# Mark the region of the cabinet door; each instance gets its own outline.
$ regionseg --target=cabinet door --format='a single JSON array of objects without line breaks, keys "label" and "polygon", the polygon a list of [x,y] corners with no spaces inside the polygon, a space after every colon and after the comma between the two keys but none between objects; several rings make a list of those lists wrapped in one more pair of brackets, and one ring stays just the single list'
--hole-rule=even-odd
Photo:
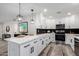
[{"label": "cabinet door", "polygon": [[46,47],[48,44],[48,37],[46,37]]},{"label": "cabinet door", "polygon": [[8,42],[8,56],[20,56],[20,48],[19,44],[12,42]]},{"label": "cabinet door", "polygon": [[30,54],[31,43],[26,43],[28,44],[24,44],[20,46],[20,55],[23,56],[29,56]]},{"label": "cabinet door", "polygon": [[44,48],[44,43],[43,38],[39,38],[38,47],[38,53],[40,53]]},{"label": "cabinet door", "polygon": [[66,44],[74,44],[74,35],[72,34],[67,34],[64,36],[66,36],[65,40]]},{"label": "cabinet door", "polygon": [[48,37],[48,45],[51,41],[51,34],[49,34]]},{"label": "cabinet door", "polygon": [[70,45],[74,51],[74,35],[72,34],[66,34],[65,43]]},{"label": "cabinet door", "polygon": [[71,43],[70,40],[71,39],[70,34],[66,34],[65,37],[65,42],[66,44],[70,44]]},{"label": "cabinet door", "polygon": [[[33,53],[30,54],[36,56],[39,55],[39,46],[38,48],[39,43],[39,39],[37,38],[32,42],[32,46],[30,46],[34,48],[34,49]],[[31,50],[32,52],[32,49]]]},{"label": "cabinet door", "polygon": [[52,42],[55,42],[55,34],[53,34],[51,35],[52,39]]},{"label": "cabinet door", "polygon": [[28,41],[28,44],[25,44],[21,45],[20,50],[20,55],[25,56],[34,56],[38,55],[38,48],[39,50],[38,44],[38,40],[36,39],[31,42],[29,43]]},{"label": "cabinet door", "polygon": [[74,36],[75,35],[71,34],[71,39],[70,43],[71,41],[71,46],[74,51]]}]

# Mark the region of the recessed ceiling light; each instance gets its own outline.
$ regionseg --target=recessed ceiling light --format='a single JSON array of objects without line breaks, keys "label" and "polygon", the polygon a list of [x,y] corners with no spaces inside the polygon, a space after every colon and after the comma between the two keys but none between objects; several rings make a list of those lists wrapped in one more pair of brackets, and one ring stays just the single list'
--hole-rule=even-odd
[{"label": "recessed ceiling light", "polygon": [[71,15],[70,11],[69,13],[68,11],[67,15]]},{"label": "recessed ceiling light", "polygon": [[44,9],[44,12],[47,12],[47,9]]}]

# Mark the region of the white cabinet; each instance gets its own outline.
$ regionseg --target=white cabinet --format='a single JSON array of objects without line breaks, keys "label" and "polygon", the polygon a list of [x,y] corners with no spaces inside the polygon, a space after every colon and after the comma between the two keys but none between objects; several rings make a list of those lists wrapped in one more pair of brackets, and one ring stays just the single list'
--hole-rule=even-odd
[{"label": "white cabinet", "polygon": [[40,38],[37,46],[37,52],[39,55],[42,50],[43,48],[42,42],[42,38]]},{"label": "white cabinet", "polygon": [[48,45],[49,41],[49,37],[47,35],[46,37],[46,47]]},{"label": "white cabinet", "polygon": [[20,46],[16,43],[12,42],[8,42],[8,55],[11,56],[19,56],[20,54],[19,50],[20,52]]},{"label": "white cabinet", "polygon": [[55,33],[51,33],[51,37],[50,35],[52,42],[55,42]]},{"label": "white cabinet", "polygon": [[39,49],[38,44],[39,46],[39,40],[37,39],[33,40],[32,42],[26,43],[22,45],[21,44],[20,51],[20,55],[23,56],[34,56],[39,55]]},{"label": "white cabinet", "polygon": [[33,46],[34,47],[34,51],[32,55],[36,55],[35,56],[40,54],[39,50],[39,46],[38,46],[40,43],[38,38],[36,38],[33,42],[33,44],[31,43]]},{"label": "white cabinet", "polygon": [[19,51],[21,56],[25,56],[28,55],[26,56],[30,55],[31,51],[31,43],[28,43],[21,45],[19,49],[21,50]]},{"label": "white cabinet", "polygon": [[[41,34],[42,35],[34,36],[33,38],[28,38],[28,37],[23,38],[23,39],[21,38],[21,39],[18,38],[15,39],[14,37],[13,39],[10,40],[9,38],[10,41],[8,42],[8,54],[9,56],[36,56],[39,55],[42,51],[50,42],[52,42],[53,39],[54,37],[50,32],[49,34]],[[32,41],[24,41],[24,40],[27,40],[27,38]],[[13,40],[17,40],[17,41],[13,41]],[[32,40],[31,40],[32,39]],[[12,40],[12,41],[11,40]],[[19,40],[20,40],[20,41]],[[18,41],[19,41],[19,42]],[[23,41],[23,42],[22,41]],[[17,42],[18,42],[18,43]],[[22,42],[22,43],[21,43]]]},{"label": "white cabinet", "polygon": [[74,51],[74,34],[66,34],[65,37],[65,43],[70,45]]}]

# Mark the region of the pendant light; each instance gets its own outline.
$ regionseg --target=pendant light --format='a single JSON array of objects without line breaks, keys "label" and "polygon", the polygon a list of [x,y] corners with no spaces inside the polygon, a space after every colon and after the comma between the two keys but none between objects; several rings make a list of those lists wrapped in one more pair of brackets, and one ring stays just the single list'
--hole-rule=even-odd
[{"label": "pendant light", "polygon": [[31,15],[32,19],[31,17],[31,23],[34,23],[34,18],[33,20],[34,13],[34,9],[31,9],[32,15],[31,13],[32,17]]},{"label": "pendant light", "polygon": [[19,3],[19,13],[16,17],[16,20],[20,21],[23,20],[23,16],[21,14],[21,3]]}]

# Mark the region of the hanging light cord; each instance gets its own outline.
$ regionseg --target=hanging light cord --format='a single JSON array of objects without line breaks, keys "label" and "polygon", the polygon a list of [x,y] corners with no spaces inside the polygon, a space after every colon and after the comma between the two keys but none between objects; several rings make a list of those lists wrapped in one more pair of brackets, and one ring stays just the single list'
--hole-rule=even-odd
[{"label": "hanging light cord", "polygon": [[32,13],[32,22],[33,20],[33,11]]},{"label": "hanging light cord", "polygon": [[21,21],[19,20],[24,20],[22,15],[21,14],[21,4],[19,0],[18,7],[18,15],[16,16],[16,20]]},{"label": "hanging light cord", "polygon": [[21,6],[20,8],[21,4],[19,2],[19,14],[20,16],[20,12]]},{"label": "hanging light cord", "polygon": [[35,10],[31,9],[32,15],[32,22],[33,20],[33,11]]}]

